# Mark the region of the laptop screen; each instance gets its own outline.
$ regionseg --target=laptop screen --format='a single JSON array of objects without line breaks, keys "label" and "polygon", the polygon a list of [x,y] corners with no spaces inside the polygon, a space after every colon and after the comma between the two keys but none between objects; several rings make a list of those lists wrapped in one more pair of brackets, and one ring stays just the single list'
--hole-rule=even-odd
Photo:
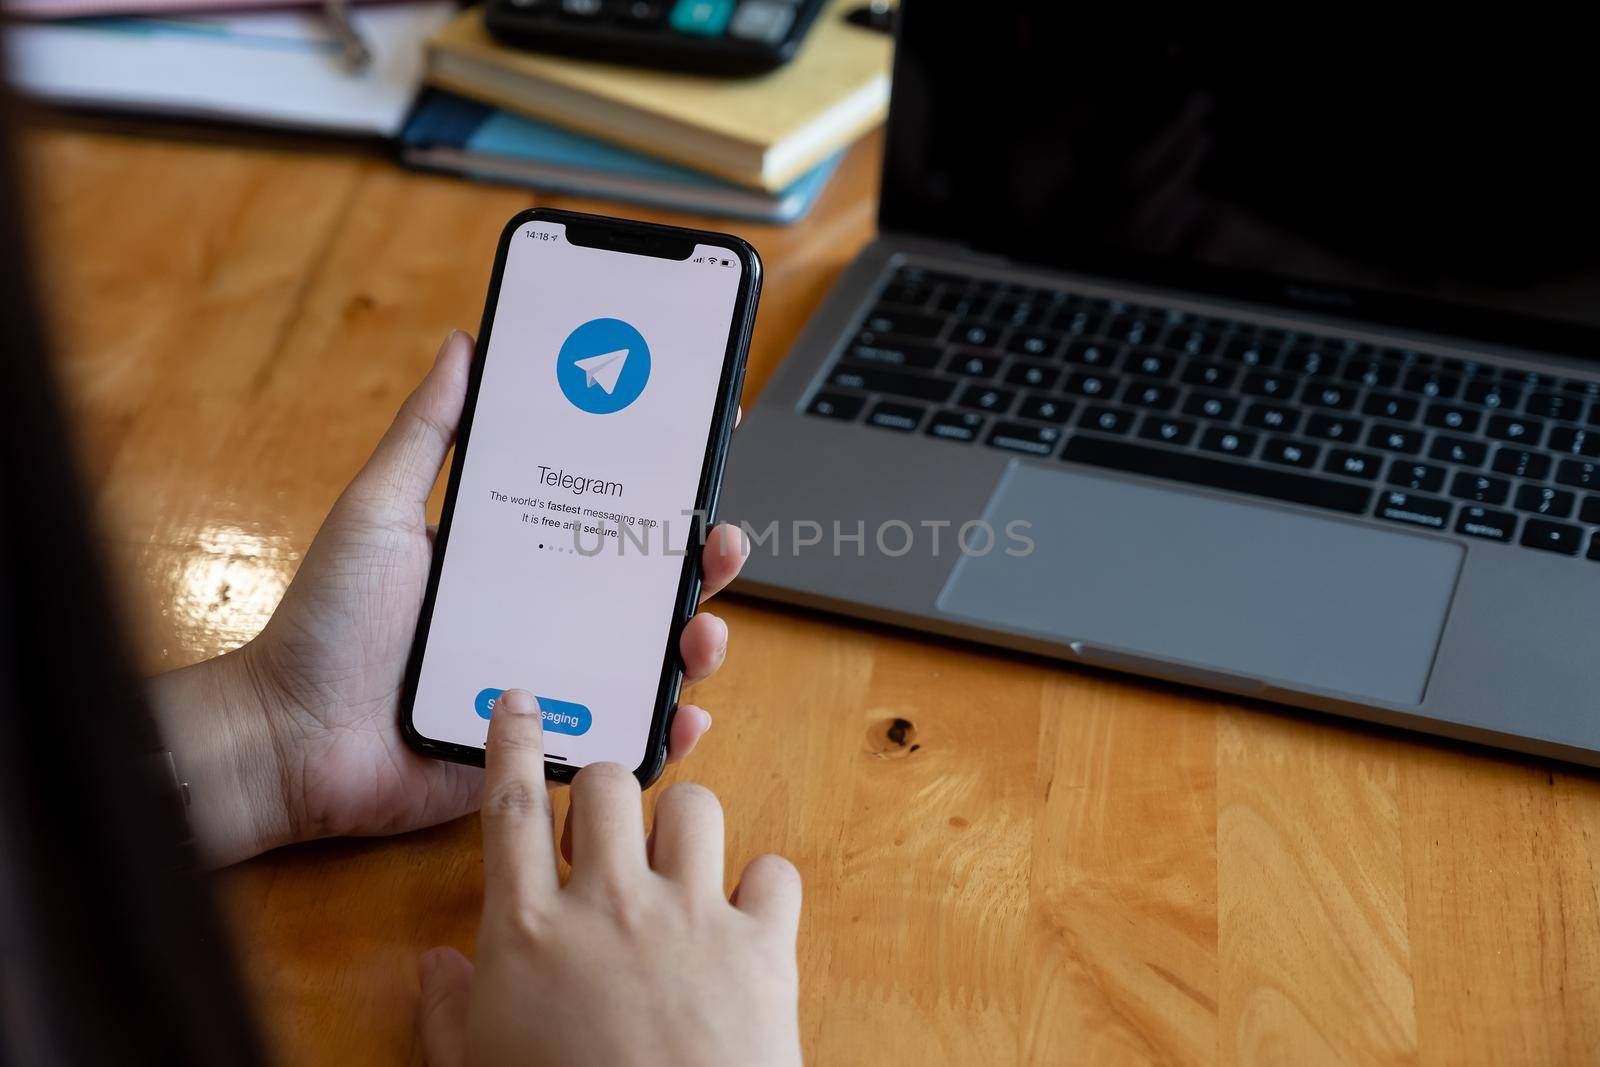
[{"label": "laptop screen", "polygon": [[883,231],[952,241],[1028,263],[1209,291],[1579,355],[1600,354],[1600,188],[1592,161],[1591,118],[1595,96],[1587,34],[1546,24],[1546,36],[1521,40],[1501,23],[1483,35],[1409,40],[1370,24],[1329,29],[1333,11],[1297,20],[1292,29],[1228,35],[1161,23],[1153,8],[1122,25],[1095,24],[1075,5],[1044,3],[961,4],[908,0],[903,4],[880,214]]}]

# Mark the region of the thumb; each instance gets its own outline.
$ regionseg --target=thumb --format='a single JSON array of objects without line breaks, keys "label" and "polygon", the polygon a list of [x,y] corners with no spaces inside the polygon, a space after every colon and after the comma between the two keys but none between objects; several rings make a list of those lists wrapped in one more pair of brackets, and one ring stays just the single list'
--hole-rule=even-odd
[{"label": "thumb", "polygon": [[473,352],[473,338],[458,329],[445,339],[428,374],[406,400],[369,460],[350,486],[351,493],[362,502],[388,510],[417,510],[425,505],[456,434],[465,401]]},{"label": "thumb", "polygon": [[468,1011],[474,966],[467,958],[453,948],[437,947],[424,952],[419,961],[421,992],[418,1010],[418,1030],[427,1067],[461,1067],[465,1062]]}]

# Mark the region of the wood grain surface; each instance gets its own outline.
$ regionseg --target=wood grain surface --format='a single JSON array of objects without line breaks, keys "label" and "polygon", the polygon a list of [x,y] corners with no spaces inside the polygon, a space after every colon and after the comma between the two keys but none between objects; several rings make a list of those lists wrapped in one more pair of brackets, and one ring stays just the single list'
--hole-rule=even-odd
[{"label": "wood grain surface", "polygon": [[[807,903],[800,944],[804,1044],[812,1064],[1142,1063],[1593,1063],[1600,1059],[1600,779],[1563,767],[731,598],[720,606],[733,631],[728,666],[695,694],[717,719],[696,757],[670,774],[709,784],[727,805],[730,865],[767,849],[791,856],[806,877]],[[239,646],[264,624],[324,514],[452,327],[476,327],[500,225],[536,199],[526,192],[404,172],[373,153],[216,143],[52,124],[30,133],[32,204],[47,299],[87,467],[149,671],[165,670]],[[283,1064],[353,1067],[421,1062],[412,1034],[417,953],[436,942],[472,949],[481,883],[477,828],[467,820],[403,838],[319,843],[266,856],[219,876],[266,1028]],[[812,217],[796,228],[735,227],[759,247],[768,268],[746,395],[748,405],[839,271],[873,232],[877,140],[855,149]],[[551,204],[605,211],[607,204],[552,197]]]}]

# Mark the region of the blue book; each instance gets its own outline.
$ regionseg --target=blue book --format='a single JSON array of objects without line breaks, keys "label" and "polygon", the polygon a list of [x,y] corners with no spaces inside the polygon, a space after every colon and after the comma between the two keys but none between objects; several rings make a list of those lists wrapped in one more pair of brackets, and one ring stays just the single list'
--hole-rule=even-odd
[{"label": "blue book", "polygon": [[805,216],[838,166],[840,155],[831,157],[778,193],[741,186],[519,114],[435,90],[425,94],[400,135],[401,159],[408,165],[562,193],[619,200],[678,210],[786,224]]}]

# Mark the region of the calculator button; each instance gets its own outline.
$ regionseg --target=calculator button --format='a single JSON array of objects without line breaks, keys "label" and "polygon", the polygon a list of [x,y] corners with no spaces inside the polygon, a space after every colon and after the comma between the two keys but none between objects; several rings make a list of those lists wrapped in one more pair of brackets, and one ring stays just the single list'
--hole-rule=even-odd
[{"label": "calculator button", "polygon": [[702,36],[718,36],[722,34],[733,13],[733,0],[678,0],[670,17],[671,28],[680,32]]},{"label": "calculator button", "polygon": [[781,42],[793,21],[795,12],[792,5],[774,0],[743,0],[728,25],[728,32],[731,37],[771,44]]}]

